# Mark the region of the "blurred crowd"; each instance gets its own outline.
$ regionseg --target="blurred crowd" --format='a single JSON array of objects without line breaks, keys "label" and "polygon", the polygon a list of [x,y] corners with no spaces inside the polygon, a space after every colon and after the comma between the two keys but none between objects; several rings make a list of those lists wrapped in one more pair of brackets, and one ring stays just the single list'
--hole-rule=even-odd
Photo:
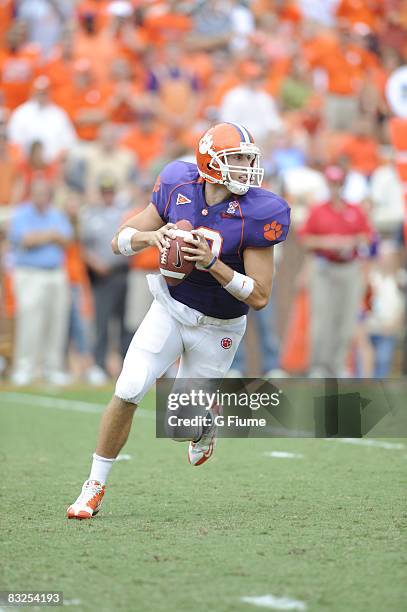
[{"label": "blurred crowd", "polygon": [[[149,248],[131,259],[112,255],[109,241],[124,220],[148,204],[155,178],[165,164],[177,157],[192,162],[198,137],[212,124],[224,120],[245,124],[262,148],[266,187],[286,197],[292,208],[293,225],[288,242],[279,251],[272,302],[266,310],[251,314],[248,342],[238,351],[232,374],[382,377],[407,375],[405,307],[406,288],[403,187],[397,173],[389,129],[391,113],[385,92],[389,76],[407,61],[407,1],[397,0],[0,0],[0,371],[16,385],[25,385],[41,378],[59,386],[80,379],[99,386],[117,374],[125,352],[151,301],[144,277],[157,269],[157,253]],[[329,239],[350,215],[354,234]]]}]

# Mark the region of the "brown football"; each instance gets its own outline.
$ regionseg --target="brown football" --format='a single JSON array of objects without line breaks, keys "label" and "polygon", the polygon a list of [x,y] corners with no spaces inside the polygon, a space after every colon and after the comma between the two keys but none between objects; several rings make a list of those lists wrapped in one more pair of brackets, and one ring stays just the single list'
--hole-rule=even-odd
[{"label": "brown football", "polygon": [[177,229],[177,237],[170,240],[170,247],[166,248],[160,255],[159,266],[160,264],[160,271],[169,286],[175,286],[182,282],[192,271],[194,267],[194,262],[188,261],[184,259],[184,253],[180,250],[184,246],[191,246],[183,240],[193,228],[192,224],[187,220],[176,221]]}]

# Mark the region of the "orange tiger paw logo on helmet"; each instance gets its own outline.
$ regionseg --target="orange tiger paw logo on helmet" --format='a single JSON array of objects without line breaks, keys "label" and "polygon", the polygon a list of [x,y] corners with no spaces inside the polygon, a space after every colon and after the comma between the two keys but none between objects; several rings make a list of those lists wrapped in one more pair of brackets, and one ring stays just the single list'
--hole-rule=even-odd
[{"label": "orange tiger paw logo on helmet", "polygon": [[275,221],[272,221],[271,223],[264,225],[264,236],[267,240],[272,241],[276,240],[277,239],[281,236],[283,232],[282,227],[283,226]]}]

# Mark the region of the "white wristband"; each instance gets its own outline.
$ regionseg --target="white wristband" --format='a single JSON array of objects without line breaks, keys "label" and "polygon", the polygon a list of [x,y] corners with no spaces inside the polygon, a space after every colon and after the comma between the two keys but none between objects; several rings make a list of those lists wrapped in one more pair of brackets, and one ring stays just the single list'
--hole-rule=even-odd
[{"label": "white wristband", "polygon": [[244,275],[235,271],[231,281],[226,285],[222,287],[237,299],[243,301],[249,297],[252,292],[254,288],[254,280],[250,277]]},{"label": "white wristband", "polygon": [[137,252],[132,249],[131,242],[132,238],[138,231],[136,228],[126,227],[119,232],[117,242],[120,253],[126,256],[131,256]]}]

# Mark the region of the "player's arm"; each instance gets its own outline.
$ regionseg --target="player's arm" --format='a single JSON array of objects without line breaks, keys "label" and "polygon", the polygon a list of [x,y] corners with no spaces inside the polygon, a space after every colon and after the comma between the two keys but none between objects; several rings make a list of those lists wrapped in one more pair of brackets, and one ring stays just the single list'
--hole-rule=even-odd
[{"label": "player's arm", "polygon": [[158,212],[154,204],[150,203],[144,210],[127,220],[125,224],[121,226],[112,240],[111,246],[114,253],[117,254],[131,255],[149,246],[157,246],[161,253],[169,245],[168,239],[173,237],[172,230],[176,229],[176,225],[171,223],[165,224]]},{"label": "player's arm", "polygon": [[260,248],[245,248],[243,255],[244,264],[246,275],[237,272],[213,255],[205,238],[199,231],[193,231],[194,239],[185,238],[185,242],[190,242],[191,248],[183,246],[182,250],[187,253],[185,259],[199,263],[205,269],[228,291],[237,299],[244,302],[256,310],[264,308],[267,304],[271,293],[274,267],[274,247]]}]

